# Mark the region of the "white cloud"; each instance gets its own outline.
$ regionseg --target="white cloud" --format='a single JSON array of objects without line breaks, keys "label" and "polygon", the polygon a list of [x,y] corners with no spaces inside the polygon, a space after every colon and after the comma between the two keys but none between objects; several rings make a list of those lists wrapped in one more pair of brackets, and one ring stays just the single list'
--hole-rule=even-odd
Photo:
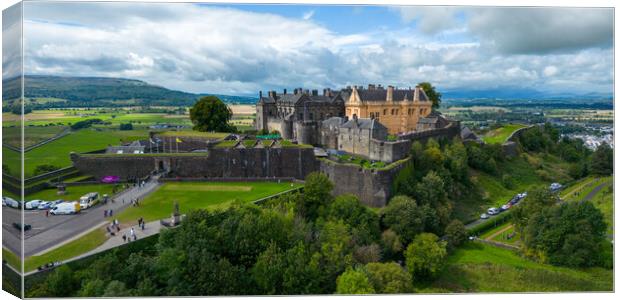
[{"label": "white cloud", "polygon": [[[302,87],[309,88],[338,87],[374,83],[412,86],[421,81],[431,81],[441,89],[476,88],[484,89],[505,86],[524,86],[548,90],[587,90],[610,91],[613,84],[613,52],[609,47],[576,49],[571,53],[561,52],[517,54],[497,50],[500,44],[509,42],[497,39],[493,33],[476,32],[479,36],[490,35],[490,40],[470,38],[456,41],[430,37],[408,27],[392,30],[340,34],[312,21],[266,13],[257,13],[230,8],[176,4],[151,5],[119,3],[73,3],[70,15],[66,6],[55,3],[40,3],[26,2],[26,73],[83,76],[112,76],[131,77],[167,87],[189,91],[235,94],[256,94],[260,90]],[[410,12],[428,34],[470,34],[459,25],[458,11],[451,9],[426,12]],[[494,24],[500,21],[486,17],[476,22]],[[432,24],[444,14],[443,24]],[[498,30],[510,32],[506,27],[498,26]],[[490,42],[497,48],[489,47]]]},{"label": "white cloud", "polygon": [[303,14],[303,18],[304,20],[308,20],[312,18],[314,16],[315,12],[316,11],[313,10],[309,11]]}]

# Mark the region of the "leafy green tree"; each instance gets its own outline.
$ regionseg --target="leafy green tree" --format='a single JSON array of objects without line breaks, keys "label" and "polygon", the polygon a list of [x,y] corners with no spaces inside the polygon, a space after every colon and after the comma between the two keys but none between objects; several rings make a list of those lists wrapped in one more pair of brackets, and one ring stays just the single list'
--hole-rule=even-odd
[{"label": "leafy green tree", "polygon": [[403,244],[402,244],[400,236],[391,229],[387,229],[382,233],[381,238],[381,242],[383,250],[383,256],[387,258],[395,258],[399,254],[400,254],[403,249]]},{"label": "leafy green tree", "polygon": [[429,171],[416,186],[415,196],[417,201],[426,213],[424,226],[425,230],[441,234],[446,225],[450,220],[450,216],[452,211],[452,207],[447,196],[445,184],[444,180],[434,171]]},{"label": "leafy green tree", "polygon": [[431,233],[423,233],[416,236],[415,238],[407,248],[405,253],[406,265],[408,270],[415,281],[423,281],[432,279],[436,276],[443,266],[447,253],[446,246],[446,242],[440,241],[438,237]]},{"label": "leafy green tree", "polygon": [[457,247],[466,242],[468,237],[466,229],[464,224],[460,220],[456,220],[451,221],[446,228],[445,233],[448,249],[453,249]]},{"label": "leafy green tree", "polygon": [[87,281],[81,285],[83,286],[82,287],[78,294],[79,297],[99,297],[103,295],[106,287],[106,283],[103,280],[99,279],[93,279],[95,280]]},{"label": "leafy green tree", "polygon": [[609,175],[613,174],[613,150],[607,143],[603,143],[595,150],[591,158],[590,170],[594,174],[605,175]]},{"label": "leafy green tree", "polygon": [[365,269],[372,286],[377,293],[387,294],[402,293],[409,293],[413,291],[411,274],[405,269],[395,262],[387,262],[385,263],[370,263],[365,266]]},{"label": "leafy green tree", "polygon": [[236,128],[228,123],[232,117],[232,110],[216,96],[206,96],[199,99],[190,110],[190,119],[194,125],[193,130],[202,131],[232,132],[236,131]]},{"label": "leafy green tree", "polygon": [[322,285],[321,277],[322,275],[318,260],[319,253],[312,253],[302,242],[298,242],[296,245],[286,251],[285,256],[285,268],[283,274],[283,290],[282,294],[290,295],[299,294],[319,294],[324,291],[324,287]]},{"label": "leafy green tree", "polygon": [[520,204],[511,208],[512,213],[511,217],[518,231],[522,231],[526,226],[532,217],[543,209],[555,205],[559,200],[557,194],[552,193],[548,188],[538,188],[529,192],[527,197],[520,202]]},{"label": "leafy green tree", "polygon": [[382,221],[385,226],[391,229],[401,237],[403,243],[408,243],[413,240],[415,236],[423,231],[426,220],[426,214],[417,204],[415,200],[407,196],[394,196],[382,212]]},{"label": "leafy green tree", "polygon": [[337,278],[337,285],[336,292],[339,294],[374,294],[375,291],[370,283],[366,273],[360,270],[348,269]]},{"label": "leafy green tree", "polygon": [[124,283],[116,280],[114,280],[108,283],[102,296],[105,297],[122,297],[131,296],[131,294]]},{"label": "leafy green tree", "polygon": [[354,242],[359,245],[369,244],[378,240],[380,233],[378,216],[366,206],[360,203],[359,199],[353,195],[340,195],[329,205],[325,211],[324,218],[331,221],[341,220],[351,228]]},{"label": "leafy green tree", "polygon": [[308,174],[305,181],[303,197],[298,202],[298,211],[309,220],[315,220],[319,215],[320,211],[326,208],[331,203],[333,196],[332,198],[331,192],[333,188],[333,184],[325,174],[318,172],[315,172]]},{"label": "leafy green tree", "polygon": [[79,288],[79,281],[76,279],[75,274],[71,268],[66,265],[62,265],[51,273],[47,278],[44,284],[43,290],[46,297],[68,297],[73,295]]},{"label": "leafy green tree", "polygon": [[441,101],[442,94],[436,91],[435,87],[430,83],[428,82],[422,82],[418,84],[424,91],[428,97],[432,102],[432,108],[435,109],[439,108]]},{"label": "leafy green tree", "polygon": [[568,202],[558,205],[545,208],[532,216],[524,230],[524,241],[526,254],[536,257],[544,262],[548,262],[552,264],[574,267],[591,267],[602,261],[598,258],[603,251],[602,247],[607,226],[604,221],[602,213],[590,202]]},{"label": "leafy green tree", "polygon": [[286,266],[284,265],[285,261],[284,253],[275,244],[271,244],[258,258],[251,270],[254,280],[259,288],[260,294],[273,295],[281,293],[283,289],[282,285],[284,281],[282,277]]}]

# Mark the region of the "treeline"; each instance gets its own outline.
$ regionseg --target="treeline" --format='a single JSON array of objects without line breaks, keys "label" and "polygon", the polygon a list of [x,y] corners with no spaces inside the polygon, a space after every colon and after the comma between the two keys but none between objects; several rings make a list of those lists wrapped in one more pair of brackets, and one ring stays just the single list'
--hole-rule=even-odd
[{"label": "treeline", "polygon": [[[137,252],[128,256],[116,255],[114,251],[97,260],[85,269],[72,270],[66,265],[59,268],[30,290],[30,297],[78,296],[82,297],[219,295],[360,293],[397,293],[414,292],[415,283],[429,280],[440,271],[448,250],[466,240],[462,223],[456,233],[443,240],[431,233],[413,234],[395,220],[400,212],[395,205],[401,202],[412,203],[405,195],[389,204],[384,213],[378,214],[360,203],[356,197],[349,195],[331,197],[332,184],[324,174],[314,173],[308,176],[303,193],[288,194],[258,207],[251,204],[236,204],[223,211],[196,210],[189,213],[180,228],[162,231],[155,252]],[[409,207],[407,213],[415,213],[415,207]],[[358,281],[367,283],[361,286]]]}]

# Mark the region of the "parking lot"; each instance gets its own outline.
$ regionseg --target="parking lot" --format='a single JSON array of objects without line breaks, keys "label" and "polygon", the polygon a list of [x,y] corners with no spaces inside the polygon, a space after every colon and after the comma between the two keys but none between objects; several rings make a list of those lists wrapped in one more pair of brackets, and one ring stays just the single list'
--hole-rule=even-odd
[{"label": "parking lot", "polygon": [[[24,210],[24,224],[31,224],[31,229],[24,232],[24,256],[29,256],[34,255],[55,246],[107,221],[104,215],[105,210],[112,210],[114,215],[130,205],[132,199],[141,198],[156,188],[158,183],[154,180],[149,182],[143,187],[133,187],[115,196],[115,202],[108,201],[107,204],[100,204],[90,208],[83,210],[79,213],[74,215],[50,215],[46,216],[45,210]],[[20,209],[8,207],[3,207],[2,211],[3,217],[3,245],[18,255],[20,244],[20,230],[12,225],[15,223],[22,223]]]}]

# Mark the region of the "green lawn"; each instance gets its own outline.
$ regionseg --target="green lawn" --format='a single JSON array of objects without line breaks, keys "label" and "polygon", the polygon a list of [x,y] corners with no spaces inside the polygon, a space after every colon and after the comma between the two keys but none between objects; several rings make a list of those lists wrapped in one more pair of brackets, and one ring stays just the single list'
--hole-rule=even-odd
[{"label": "green lawn", "polygon": [[606,177],[587,177],[586,180],[580,181],[573,186],[565,188],[561,198],[566,201],[580,201],[582,200],[599,185],[607,183],[611,183],[614,179],[610,176]]},{"label": "green lawn", "polygon": [[233,201],[237,200],[246,203],[300,186],[300,184],[265,182],[175,182],[173,183],[165,183],[156,191],[140,201],[140,207],[131,207],[118,214],[117,217],[121,222],[135,222],[138,218],[143,217],[147,222],[170,217],[173,210],[173,206],[174,200],[178,202],[181,213],[186,213],[193,209],[207,208],[212,209],[228,207]]},{"label": "green lawn", "polygon": [[[137,130],[124,131],[114,130],[103,130],[99,131],[91,129],[83,129],[42,146],[34,149],[25,153],[24,166],[24,170],[26,178],[33,176],[36,166],[44,164],[49,164],[61,167],[66,167],[71,165],[69,154],[72,151],[79,153],[93,151],[103,149],[110,145],[117,145],[123,142],[131,141],[147,137],[148,135],[147,131]],[[11,173],[14,174],[20,169],[19,160],[19,153],[11,150],[7,148],[3,148],[3,164],[7,165]]]},{"label": "green lawn", "polygon": [[20,262],[21,260],[19,256],[6,248],[2,247],[2,259],[6,261],[7,263],[8,264],[14,268],[19,271],[21,269]]},{"label": "green lawn", "polygon": [[505,142],[508,137],[516,130],[527,126],[520,124],[508,124],[499,128],[492,130],[487,133],[482,137],[483,141],[490,144],[497,143],[501,143]]},{"label": "green lawn", "polygon": [[33,256],[26,258],[24,267],[26,272],[34,270],[39,266],[51,262],[61,261],[69,259],[92,250],[103,244],[107,240],[105,231],[101,228],[97,228],[81,237],[62,246],[45,253],[39,256]]},{"label": "green lawn", "polygon": [[508,237],[515,232],[514,226],[511,228],[505,229],[513,224],[511,222],[507,222],[504,224],[496,227],[481,234],[480,237],[482,239],[487,239],[497,233],[503,230],[505,230],[494,237],[490,240],[502,243],[514,245],[519,243],[519,238],[520,238],[518,233],[509,239]]},{"label": "green lawn", "polygon": [[613,291],[613,271],[600,268],[574,269],[541,264],[520,257],[516,252],[480,243],[469,243],[453,252],[447,259],[446,266],[435,280],[430,284],[418,288],[418,292],[547,292],[570,291]]}]

